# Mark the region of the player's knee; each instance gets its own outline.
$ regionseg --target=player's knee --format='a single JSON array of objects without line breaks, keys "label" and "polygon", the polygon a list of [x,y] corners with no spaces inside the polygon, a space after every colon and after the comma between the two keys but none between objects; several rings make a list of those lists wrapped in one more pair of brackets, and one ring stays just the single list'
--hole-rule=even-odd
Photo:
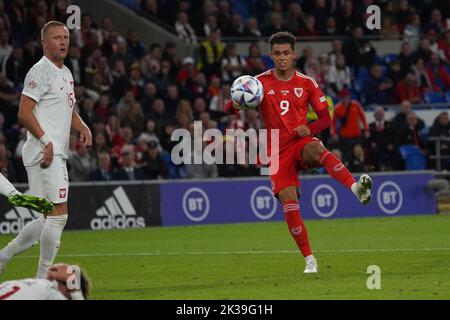
[{"label": "player's knee", "polygon": [[278,194],[278,197],[282,204],[283,203],[287,201],[292,201],[297,200],[297,192],[296,187],[292,186],[282,189]]},{"label": "player's knee", "polygon": [[307,147],[309,147],[308,149],[307,156],[305,157],[308,162],[315,163],[319,163],[321,157],[325,149],[320,143],[312,143]]}]

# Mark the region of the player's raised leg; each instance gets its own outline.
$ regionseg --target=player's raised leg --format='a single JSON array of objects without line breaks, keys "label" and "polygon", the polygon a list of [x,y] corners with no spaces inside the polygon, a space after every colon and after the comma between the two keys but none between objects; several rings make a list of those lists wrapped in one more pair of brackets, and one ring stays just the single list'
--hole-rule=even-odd
[{"label": "player's raised leg", "polygon": [[47,199],[30,195],[25,195],[18,191],[3,174],[0,173],[0,193],[8,198],[8,201],[12,206],[25,207],[45,214],[51,212],[53,208],[53,204],[49,201]]},{"label": "player's raised leg", "polygon": [[305,163],[309,165],[319,165],[325,168],[329,175],[353,192],[358,199],[363,204],[368,204],[371,199],[372,179],[366,174],[362,174],[358,182],[357,183],[351,174],[342,162],[324,147],[320,141],[313,141],[306,144],[302,152],[302,158]]},{"label": "player's raised leg", "polygon": [[298,200],[297,187],[295,186],[290,186],[281,190],[278,194],[278,196],[282,204],[286,222],[290,232],[303,256],[305,257],[306,265],[304,272],[307,273],[317,273],[318,269],[317,262],[312,253],[308,237],[307,230],[300,213],[300,208]]}]

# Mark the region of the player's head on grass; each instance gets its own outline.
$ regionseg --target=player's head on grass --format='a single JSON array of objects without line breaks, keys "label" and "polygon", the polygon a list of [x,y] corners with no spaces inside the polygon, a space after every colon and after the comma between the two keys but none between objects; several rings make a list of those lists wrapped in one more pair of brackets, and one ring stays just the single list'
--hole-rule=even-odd
[{"label": "player's head on grass", "polygon": [[[83,295],[83,297],[87,300],[90,294],[91,288],[91,282],[88,277],[85,271],[77,266],[61,263],[52,265],[50,268],[49,267],[47,278],[53,281],[57,281],[58,285],[58,290],[65,296],[69,299],[71,299],[70,293],[73,288],[68,288],[75,285],[75,290],[80,290]],[[76,279],[72,279],[75,275]],[[73,268],[76,267],[76,270]]]},{"label": "player's head on grass", "polygon": [[69,31],[67,27],[63,23],[56,21],[50,21],[45,24],[41,30],[41,38],[42,46],[44,51],[44,55],[48,58],[53,62],[62,66],[63,62],[67,55],[69,47]]},{"label": "player's head on grass", "polygon": [[270,37],[268,41],[270,45],[270,56],[274,63],[276,71],[282,74],[292,69],[296,57],[295,46],[296,38],[292,33],[288,32],[277,32]]}]

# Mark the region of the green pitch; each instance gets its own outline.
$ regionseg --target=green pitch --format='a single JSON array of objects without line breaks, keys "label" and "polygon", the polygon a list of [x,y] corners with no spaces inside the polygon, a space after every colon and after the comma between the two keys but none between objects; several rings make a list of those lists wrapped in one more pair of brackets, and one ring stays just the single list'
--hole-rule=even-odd
[{"label": "green pitch", "polygon": [[[373,218],[311,221],[306,222],[314,251],[319,263],[319,275],[303,275],[304,259],[299,255],[284,223],[264,223],[191,227],[155,228],[135,230],[94,232],[90,231],[64,233],[57,262],[78,263],[86,269],[93,282],[92,299],[450,299],[450,216],[429,216]],[[38,248],[34,248],[12,260],[0,281],[34,276],[38,259]],[[367,268],[372,264],[381,268],[381,290],[371,290],[367,289]],[[0,236],[0,246],[4,246],[12,237]]]}]

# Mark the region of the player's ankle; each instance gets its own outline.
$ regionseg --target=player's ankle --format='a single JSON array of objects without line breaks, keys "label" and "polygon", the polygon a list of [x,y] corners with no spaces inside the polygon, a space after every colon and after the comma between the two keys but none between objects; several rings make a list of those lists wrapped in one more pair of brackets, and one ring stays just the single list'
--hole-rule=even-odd
[{"label": "player's ankle", "polygon": [[356,182],[352,184],[351,186],[351,190],[356,196],[357,192],[357,184]]}]

